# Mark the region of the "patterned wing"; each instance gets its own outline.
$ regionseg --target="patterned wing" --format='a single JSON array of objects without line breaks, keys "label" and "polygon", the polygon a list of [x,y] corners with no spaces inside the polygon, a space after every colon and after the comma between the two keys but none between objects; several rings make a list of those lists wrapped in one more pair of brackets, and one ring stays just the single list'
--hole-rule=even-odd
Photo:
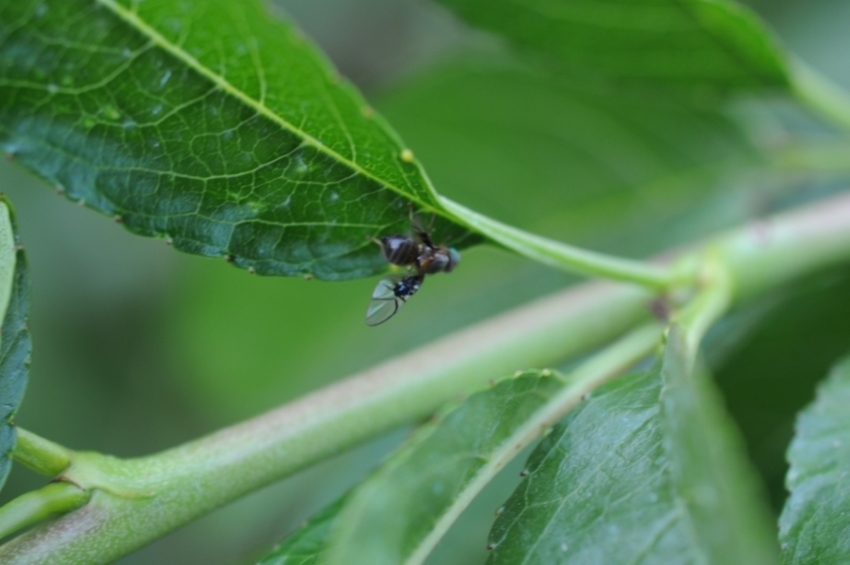
[{"label": "patterned wing", "polygon": [[408,276],[393,276],[382,279],[375,288],[367,311],[366,322],[368,326],[376,326],[386,321],[396,314],[412,295],[418,291],[424,279],[423,275],[412,275]]}]

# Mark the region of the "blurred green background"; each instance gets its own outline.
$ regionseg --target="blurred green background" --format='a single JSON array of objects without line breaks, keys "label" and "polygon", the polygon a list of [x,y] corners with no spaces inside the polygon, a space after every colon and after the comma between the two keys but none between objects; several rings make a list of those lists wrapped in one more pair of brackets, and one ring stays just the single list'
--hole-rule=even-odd
[{"label": "blurred green background", "polygon": [[[485,246],[468,251],[455,274],[430,278],[426,287],[389,325],[367,328],[363,317],[375,280],[335,283],[253,277],[222,262],[179,254],[160,242],[130,236],[111,220],[71,204],[10,163],[1,162],[0,187],[14,202],[31,266],[34,352],[31,380],[17,421],[26,428],[71,447],[134,457],[163,449],[248,417],[470,323],[573,283],[574,279]],[[721,116],[680,114],[669,99],[626,106],[619,99],[588,94],[581,84],[556,84],[520,67],[499,40],[465,26],[436,4],[413,0],[291,0],[278,2],[389,119],[427,168],[438,189],[455,200],[519,226],[597,249],[641,257],[785,206],[845,188],[848,179],[796,172],[767,172],[756,146],[780,149],[791,133],[826,142],[832,134],[786,102],[740,103],[728,110],[748,125],[742,133]],[[850,272],[818,275],[732,316],[712,337],[710,359],[776,508],[782,501],[783,454],[792,430],[794,414],[807,400],[833,360],[850,349]],[[312,513],[356,481],[404,435],[402,430],[317,466],[217,512],[122,560],[121,564],[182,563],[221,564],[249,563]],[[777,30],[784,42],[816,68],[849,89],[850,4],[842,0],[763,0],[751,3]],[[514,488],[517,469],[508,468],[471,507],[430,560],[441,564],[482,562],[492,512]],[[0,502],[42,484],[44,480],[16,467]]]}]

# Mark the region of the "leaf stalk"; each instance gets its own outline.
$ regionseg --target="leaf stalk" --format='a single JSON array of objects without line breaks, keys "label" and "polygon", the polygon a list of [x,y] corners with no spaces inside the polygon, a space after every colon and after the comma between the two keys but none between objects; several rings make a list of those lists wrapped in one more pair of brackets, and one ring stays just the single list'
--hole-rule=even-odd
[{"label": "leaf stalk", "polygon": [[0,538],[3,538],[22,529],[54,516],[65,514],[84,505],[90,497],[90,492],[84,490],[73,484],[66,482],[55,482],[37,490],[21,495],[0,508]]},{"label": "leaf stalk", "polygon": [[579,248],[539,236],[502,223],[474,211],[443,196],[438,196],[439,200],[452,215],[457,222],[478,233],[527,258],[570,272],[601,277],[616,281],[634,283],[653,290],[667,290],[674,286],[689,284],[692,280],[692,273],[654,264],[612,256]]},{"label": "leaf stalk", "polygon": [[39,474],[50,477],[59,476],[70,464],[72,452],[64,447],[41,437],[18,426],[17,431],[17,442],[12,454],[12,459]]},{"label": "leaf stalk", "polygon": [[[548,366],[602,345],[648,318],[646,304],[654,294],[638,287],[596,283],[572,289],[469,328],[261,416],[177,448],[145,458],[122,460],[96,454],[75,454],[82,468],[66,472],[68,479],[94,477],[101,484],[119,485],[127,490],[94,490],[90,502],[75,512],[23,534],[0,547],[0,562],[11,565],[22,563],[108,563],[211,510],[366,439],[425,416],[446,401],[520,367]],[[723,266],[722,276],[705,266],[701,272],[703,295],[679,316],[692,328],[693,343],[726,307],[779,286],[792,279],[850,260],[850,193],[768,220],[763,220],[721,236],[701,248],[710,251],[709,259]],[[703,257],[698,248],[685,257]]]}]

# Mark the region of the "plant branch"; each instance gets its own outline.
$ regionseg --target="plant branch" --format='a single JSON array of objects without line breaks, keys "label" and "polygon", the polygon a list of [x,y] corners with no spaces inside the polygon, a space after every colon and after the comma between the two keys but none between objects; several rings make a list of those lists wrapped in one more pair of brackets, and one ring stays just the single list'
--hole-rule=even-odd
[{"label": "plant branch", "polygon": [[[150,457],[125,461],[93,453],[73,453],[64,479],[95,489],[89,504],[59,520],[26,533],[0,547],[0,563],[108,563],[215,508],[358,443],[403,424],[423,418],[444,402],[519,368],[550,365],[606,343],[649,316],[646,306],[652,295],[636,287],[598,284],[587,285],[544,299],[449,336],[419,350],[390,361],[271,412],[196,441]],[[94,558],[91,546],[99,547]]]},{"label": "plant branch", "polygon": [[80,507],[88,501],[90,493],[70,483],[64,482],[57,482],[27,493],[16,498],[0,508],[0,539],[26,527],[53,516],[64,514]]},{"label": "plant branch", "polygon": [[[593,283],[550,297],[472,327],[254,419],[168,451],[141,459],[121,460],[93,453],[73,453],[63,479],[93,488],[91,501],[75,512],[30,531],[0,547],[0,562],[7,564],[66,563],[107,563],[211,510],[366,439],[425,416],[448,399],[516,369],[549,365],[607,342],[647,317],[645,305],[652,295],[637,287]],[[701,264],[700,258],[711,258],[702,271],[702,306],[685,316],[693,328],[702,328],[723,311],[727,302],[742,301],[801,276],[850,259],[850,198],[849,194],[794,212],[759,222],[724,235],[688,252],[677,265]],[[710,289],[716,285],[710,261],[716,261],[728,275],[726,291],[712,296]]]},{"label": "plant branch", "polygon": [[651,289],[664,290],[678,284],[686,284],[690,282],[686,273],[655,264],[611,256],[579,248],[532,234],[494,220],[471,210],[443,196],[439,196],[440,201],[446,209],[450,211],[458,222],[513,251],[532,260],[571,272],[605,278],[618,281],[636,283]]},{"label": "plant branch", "polygon": [[[493,450],[482,456],[486,461],[455,495],[450,507],[443,509],[427,536],[423,537],[404,560],[404,565],[423,563],[451,526],[493,477],[521,452],[526,447],[538,439],[597,387],[621,374],[650,354],[659,345],[663,327],[658,322],[652,322],[632,331],[582,362],[565,377],[555,376],[564,381],[561,390],[534,412]],[[346,508],[338,518],[341,527],[333,531],[336,541],[345,539],[343,543],[330,542],[327,556],[323,556],[323,563],[351,563],[351,542],[358,544],[357,531],[348,528],[365,516],[357,510],[351,513],[351,508]],[[355,508],[365,501],[372,502],[368,490],[364,498],[362,488],[353,493]],[[380,489],[383,481],[372,481],[372,486]]]},{"label": "plant branch", "polygon": [[798,59],[792,59],[791,63],[792,89],[797,98],[811,109],[819,114],[834,124],[846,130],[850,130],[850,95],[839,87]]},{"label": "plant branch", "polygon": [[754,221],[747,226],[719,237],[712,245],[719,261],[725,266],[730,277],[732,302],[741,302],[782,285],[796,278],[848,261],[850,257],[850,191],[842,194],[790,212]]},{"label": "plant branch", "polygon": [[61,474],[68,466],[71,460],[71,451],[22,428],[18,427],[16,445],[11,455],[13,460],[24,465],[37,473],[50,477],[55,477]]},{"label": "plant branch", "polygon": [[681,328],[681,335],[684,361],[686,372],[690,373],[696,363],[697,355],[701,341],[713,324],[720,319],[730,306],[732,297],[732,286],[729,272],[716,251],[709,249],[701,264],[699,287],[696,295],[674,316],[673,323]]}]

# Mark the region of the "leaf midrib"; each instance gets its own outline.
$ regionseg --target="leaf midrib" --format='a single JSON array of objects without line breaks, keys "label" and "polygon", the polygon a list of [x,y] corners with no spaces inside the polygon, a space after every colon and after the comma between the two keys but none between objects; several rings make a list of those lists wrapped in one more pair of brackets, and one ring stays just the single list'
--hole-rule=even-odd
[{"label": "leaf midrib", "polygon": [[[259,101],[253,98],[210,69],[177,45],[167,39],[153,27],[140,18],[138,14],[123,7],[114,0],[94,0],[99,4],[105,7],[130,26],[147,37],[155,44],[209,80],[224,91],[254,110],[260,115],[274,122],[302,139],[302,143],[311,146],[350,168],[357,173],[378,183],[382,186],[412,201],[432,212],[445,216],[445,212],[422,200],[414,193],[409,193],[364,169],[359,165],[336,152],[316,138],[292,124]],[[426,176],[422,174],[427,190],[435,193]]]}]

